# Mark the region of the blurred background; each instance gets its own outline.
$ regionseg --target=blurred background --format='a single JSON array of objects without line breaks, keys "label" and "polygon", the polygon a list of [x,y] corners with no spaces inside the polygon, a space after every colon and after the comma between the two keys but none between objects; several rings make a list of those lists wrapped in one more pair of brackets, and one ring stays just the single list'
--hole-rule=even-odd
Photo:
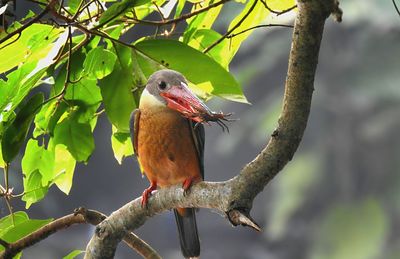
[{"label": "blurred background", "polygon": [[[321,49],[311,113],[303,141],[293,159],[258,196],[253,205],[252,216],[261,226],[264,232],[258,233],[248,228],[233,227],[223,216],[202,208],[198,214],[198,224],[202,246],[202,258],[253,258],[290,259],[294,258],[329,259],[400,258],[400,136],[400,18],[390,0],[351,1],[344,0],[340,2],[344,13],[341,25],[328,18]],[[243,45],[231,65],[231,70],[242,84],[245,93],[252,106],[220,100],[211,100],[208,105],[213,109],[234,112],[239,121],[231,123],[229,134],[223,133],[219,127],[206,127],[205,176],[207,181],[223,181],[235,176],[245,164],[252,160],[265,145],[277,122],[282,102],[292,30],[285,28],[266,28],[257,30]],[[111,127],[105,115],[99,118],[95,134],[96,149],[88,164],[77,166],[72,189],[68,197],[53,186],[44,200],[31,206],[28,212],[31,218],[56,218],[72,212],[76,208],[82,206],[108,214],[140,195],[148,185],[147,179],[141,177],[135,158],[129,156],[120,166],[114,158],[110,143]],[[80,225],[60,232],[25,251],[23,258],[61,258],[75,249],[84,249],[94,230],[92,226]],[[142,227],[135,232],[167,259],[181,258],[174,216],[169,212],[152,218]],[[141,258],[121,242],[115,258]],[[15,162],[11,182],[16,189],[22,191],[21,170]],[[229,21],[221,18],[214,28],[222,33]],[[222,17],[235,15],[239,11],[232,7],[223,9]],[[24,209],[24,204],[13,200],[14,210]],[[291,22],[291,15],[273,20],[277,22]],[[6,206],[1,204],[1,218],[8,213]]]}]

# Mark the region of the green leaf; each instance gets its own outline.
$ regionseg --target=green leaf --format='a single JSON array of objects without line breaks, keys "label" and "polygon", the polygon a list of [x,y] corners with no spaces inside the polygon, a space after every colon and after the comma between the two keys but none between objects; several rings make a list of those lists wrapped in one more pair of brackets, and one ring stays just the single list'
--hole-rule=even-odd
[{"label": "green leaf", "polygon": [[367,199],[357,204],[343,204],[336,206],[329,210],[320,227],[318,228],[319,232],[314,241],[314,246],[310,258],[313,259],[339,259],[346,258],[359,259],[378,258],[388,236],[389,225],[388,218],[384,210],[377,200],[373,199]]},{"label": "green leaf", "polygon": [[54,128],[61,116],[67,111],[68,105],[64,102],[59,102],[56,100],[52,100],[54,101],[49,102],[42,106],[40,112],[36,115],[34,120],[35,124],[35,128],[33,133],[33,137],[37,137],[43,134],[48,134],[53,137]]},{"label": "green leaf", "polygon": [[101,94],[103,98],[104,107],[108,117],[112,124],[121,132],[129,132],[129,121],[131,112],[136,106],[131,90],[133,86],[133,67],[131,57],[131,50],[127,47],[118,45],[116,52],[118,56],[118,62],[116,62],[113,72],[108,76],[99,81],[99,85],[101,90]]},{"label": "green leaf", "polygon": [[73,176],[75,168],[76,162],[73,156],[68,151],[66,146],[61,144],[57,144],[54,149],[55,157],[55,166],[54,170],[57,176],[55,180],[55,184],[56,184],[58,188],[66,194],[68,194],[72,186],[73,180]]},{"label": "green leaf", "polygon": [[38,111],[39,106],[42,104],[44,98],[42,93],[37,93],[25,104],[17,114],[15,119],[9,127],[5,131],[3,136],[1,145],[2,149],[2,153],[4,161],[8,163],[11,162],[18,153],[26,137],[31,123],[35,115]]},{"label": "green leaf", "polygon": [[176,7],[174,18],[176,18],[180,16],[185,5],[186,1],[187,0],[178,0],[178,3]]},{"label": "green leaf", "polygon": [[81,254],[85,252],[84,250],[75,250],[73,251],[67,255],[62,258],[64,259],[74,259],[76,256]]},{"label": "green leaf", "polygon": [[94,149],[94,140],[90,124],[88,123],[81,123],[76,120],[76,116],[69,116],[60,123],[56,125],[54,132],[54,144],[64,144],[77,162],[85,162],[88,160]]},{"label": "green leaf", "polygon": [[148,77],[157,69],[152,65],[156,62],[161,66],[176,70],[182,73],[191,82],[197,85],[198,89],[204,93],[219,96],[234,101],[248,103],[238,83],[233,76],[214,60],[201,52],[192,48],[181,42],[172,40],[157,40],[146,40],[136,43],[135,46],[138,50],[136,56],[144,74]]},{"label": "green leaf", "polygon": [[117,56],[112,52],[108,50],[103,49],[103,47],[98,47],[93,49],[88,53],[83,65],[86,73],[88,73],[90,79],[101,79],[108,75],[112,72]]},{"label": "green leaf", "polygon": [[[239,15],[233,19],[229,26],[228,31],[235,27],[237,27],[233,30],[233,34],[241,32],[247,29],[260,24],[262,22],[271,14],[264,6],[261,1],[251,0],[247,2],[245,7]],[[231,60],[234,56],[238,50],[240,46],[247,38],[251,34],[253,30],[248,31],[240,34],[230,39],[228,45],[224,47],[224,52],[228,54],[228,59]],[[255,2],[257,2],[253,10],[249,13],[248,13],[251,8]],[[246,17],[244,21],[238,26],[237,25],[243,17]]]},{"label": "green leaf", "polygon": [[[200,51],[202,51],[206,48],[222,37],[219,33],[213,30],[209,29],[200,29],[195,31],[188,43],[188,45]],[[229,43],[225,38],[223,41],[210,50],[207,54],[209,56],[217,62],[224,68],[228,71],[229,61],[230,63],[229,57],[229,53],[226,53],[226,50]]]},{"label": "green leaf", "polygon": [[54,154],[51,150],[47,150],[42,146],[38,146],[38,140],[30,139],[27,144],[24,156],[22,160],[22,169],[25,176],[28,176],[34,171],[38,169],[42,177],[42,183],[41,181],[42,186],[47,186],[51,182],[52,182],[55,176],[54,171],[54,165],[55,159]]},{"label": "green leaf", "polygon": [[122,0],[121,2],[117,2],[110,6],[101,16],[99,22],[99,26],[101,26],[121,16],[125,13],[129,11],[133,8],[147,3],[151,1],[149,0],[138,0],[134,1],[130,0]]},{"label": "green leaf", "polygon": [[[25,212],[15,212],[14,215],[15,225],[12,225],[12,222],[6,229],[0,228],[0,239],[10,243],[14,242],[31,233],[54,220],[52,219],[39,220],[35,219],[29,219]],[[12,215],[9,215],[0,220],[0,222],[6,221],[10,223]],[[0,245],[0,252],[5,249]]]},{"label": "green leaf", "polygon": [[[30,26],[22,32],[20,37],[17,35],[8,40],[2,44],[0,44],[0,56],[2,57],[0,60],[0,73],[5,72],[17,66],[23,62],[32,61],[36,61],[46,56],[52,48],[52,43],[64,29],[59,29],[49,25],[41,24],[36,23]],[[11,44],[8,43],[14,42]],[[8,46],[5,45],[9,44]]]},{"label": "green leaf", "polygon": [[8,230],[12,228],[16,225],[21,224],[21,223],[26,221],[30,219],[29,218],[25,211],[19,211],[18,212],[14,212],[13,215],[9,215],[4,217],[1,219],[0,220],[0,237],[4,235]]},{"label": "green leaf", "polygon": [[[183,41],[184,43],[188,43],[192,37],[195,32],[199,29],[210,29],[218,16],[221,10],[223,5],[218,6],[211,9],[206,12],[203,12],[193,18],[191,18],[187,20],[188,24],[187,28],[185,30],[183,37]],[[195,5],[192,10],[193,11],[198,10],[196,9],[203,8],[200,5]],[[206,2],[209,4],[216,1],[210,1],[208,0],[204,2]]]},{"label": "green leaf", "polygon": [[42,176],[39,170],[35,170],[24,177],[23,183],[24,187],[24,194],[22,198],[22,200],[26,202],[26,209],[28,209],[32,204],[37,202],[44,198],[44,197],[47,193],[49,186],[43,186],[42,183]]},{"label": "green leaf", "polygon": [[122,161],[124,158],[133,154],[133,149],[130,136],[130,133],[125,133],[117,132],[117,128],[113,127],[113,133],[111,137],[111,142],[114,154],[114,156],[120,165],[121,163],[122,165]]}]

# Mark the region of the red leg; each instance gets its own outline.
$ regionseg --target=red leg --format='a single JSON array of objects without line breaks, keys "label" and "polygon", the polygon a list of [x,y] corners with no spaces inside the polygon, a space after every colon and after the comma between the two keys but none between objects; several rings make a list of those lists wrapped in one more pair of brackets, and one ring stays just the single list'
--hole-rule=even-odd
[{"label": "red leg", "polygon": [[190,189],[190,188],[194,182],[197,182],[198,178],[196,177],[190,177],[186,179],[185,180],[182,185],[182,187],[184,191],[184,195],[187,195],[189,193]]},{"label": "red leg", "polygon": [[141,206],[144,207],[146,207],[148,200],[149,196],[151,195],[152,191],[157,189],[157,183],[155,182],[151,182],[151,184],[148,188],[143,191],[142,198]]}]

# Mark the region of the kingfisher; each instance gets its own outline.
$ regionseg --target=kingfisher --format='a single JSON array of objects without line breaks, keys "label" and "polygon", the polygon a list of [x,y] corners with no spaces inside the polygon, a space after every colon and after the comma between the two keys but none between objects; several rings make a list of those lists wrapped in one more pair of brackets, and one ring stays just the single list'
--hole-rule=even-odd
[{"label": "kingfisher", "polygon": [[[217,122],[223,129],[227,127],[223,122],[229,114],[217,113],[212,112],[188,87],[188,82],[182,74],[173,70],[166,69],[155,72],[151,75],[141,95],[139,106],[131,115],[130,129],[134,150],[141,170],[149,180],[150,186],[142,193],[142,206],[145,207],[149,197],[154,190],[172,185],[181,184],[185,194],[190,190],[191,185],[204,179],[204,152],[205,134],[203,124],[212,121]],[[176,220],[182,253],[185,258],[195,258],[200,256],[200,244],[195,214],[195,208],[175,208],[174,213]]]}]

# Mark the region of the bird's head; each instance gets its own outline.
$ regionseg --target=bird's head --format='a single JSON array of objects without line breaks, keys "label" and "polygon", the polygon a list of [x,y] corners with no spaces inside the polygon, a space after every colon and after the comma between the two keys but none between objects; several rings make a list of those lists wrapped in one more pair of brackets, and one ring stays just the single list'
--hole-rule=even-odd
[{"label": "bird's head", "polygon": [[[150,94],[162,104],[169,108],[178,112],[187,117],[196,114],[201,114],[212,113],[210,109],[188,88],[187,81],[182,74],[173,70],[164,69],[156,72],[151,75],[149,79],[143,94],[146,95]],[[197,122],[199,120],[193,119]]]},{"label": "bird's head", "polygon": [[183,75],[176,71],[166,69],[164,70],[160,70],[154,73],[150,76],[145,89],[142,94],[141,102],[149,102],[153,105],[161,105],[167,107],[180,113],[185,117],[200,123],[206,123],[209,121],[217,122],[223,129],[227,129],[226,125],[221,121],[227,121],[226,117],[231,114],[216,113],[210,110],[188,87],[187,81]]}]

